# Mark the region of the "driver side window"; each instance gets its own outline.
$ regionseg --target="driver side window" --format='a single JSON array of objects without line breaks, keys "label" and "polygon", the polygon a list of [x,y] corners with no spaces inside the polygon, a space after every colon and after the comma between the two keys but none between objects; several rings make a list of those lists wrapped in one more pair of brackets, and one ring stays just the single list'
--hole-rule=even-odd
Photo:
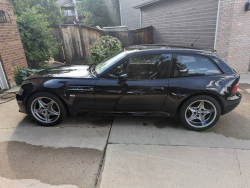
[{"label": "driver side window", "polygon": [[105,78],[114,79],[118,79],[118,77],[124,74],[128,74],[128,79],[165,79],[167,75],[167,73],[169,69],[170,63],[171,65],[172,54],[147,54],[145,55],[135,56],[125,61],[107,73],[104,77]]},{"label": "driver side window", "polygon": [[122,63],[118,66],[110,71],[108,73],[105,77],[105,78],[118,79],[119,76],[127,73],[127,69],[129,60],[126,60],[126,61]]},{"label": "driver side window", "polygon": [[171,62],[172,55],[170,54],[146,54],[148,55],[144,55],[136,56],[132,57],[130,61],[127,73],[129,79],[162,79],[166,78],[169,67],[169,66]]}]

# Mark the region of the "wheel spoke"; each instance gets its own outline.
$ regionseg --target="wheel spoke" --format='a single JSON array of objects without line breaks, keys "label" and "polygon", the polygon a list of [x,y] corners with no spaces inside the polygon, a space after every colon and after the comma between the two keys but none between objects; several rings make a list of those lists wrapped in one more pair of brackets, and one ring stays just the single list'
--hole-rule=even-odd
[{"label": "wheel spoke", "polygon": [[197,111],[197,107],[189,107],[188,109],[193,113]]},{"label": "wheel spoke", "polygon": [[38,100],[37,101],[39,105],[39,108],[45,108],[46,106],[46,104],[40,99]]},{"label": "wheel spoke", "polygon": [[53,110],[49,110],[49,115],[54,115],[58,116],[59,115],[58,112],[57,112]]},{"label": "wheel spoke", "polygon": [[194,114],[192,114],[191,117],[190,116],[188,120],[190,121],[194,121],[192,120],[198,119],[196,115]]},{"label": "wheel spoke", "polygon": [[42,114],[43,112],[43,110],[39,108],[40,109],[34,109],[34,113]]},{"label": "wheel spoke", "polygon": [[201,122],[203,127],[206,123],[205,118],[205,116],[203,115],[201,115],[199,119]]},{"label": "wheel spoke", "polygon": [[198,107],[200,109],[205,109],[204,102],[205,101],[201,101]]},{"label": "wheel spoke", "polygon": [[46,106],[48,110],[52,108],[52,107],[55,102],[52,100],[52,101],[46,104]]},{"label": "wheel spoke", "polygon": [[46,122],[49,122],[49,115],[47,111],[44,113],[43,114],[43,115],[45,119]]},{"label": "wheel spoke", "polygon": [[201,112],[204,113],[206,115],[211,113],[211,110],[209,109],[207,109]]}]

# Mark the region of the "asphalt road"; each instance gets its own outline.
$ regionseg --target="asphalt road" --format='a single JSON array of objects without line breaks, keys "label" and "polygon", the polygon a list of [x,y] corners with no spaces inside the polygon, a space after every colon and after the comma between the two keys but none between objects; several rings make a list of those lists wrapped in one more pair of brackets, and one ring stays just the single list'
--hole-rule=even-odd
[{"label": "asphalt road", "polygon": [[160,187],[164,188],[169,187],[183,188],[217,187],[233,188],[250,187],[250,88],[249,84],[241,84],[243,99],[240,105],[232,112],[222,117],[216,126],[204,132],[195,132],[186,130],[176,118],[122,117],[89,117],[81,115],[68,117],[61,125],[53,127],[40,127],[27,116],[18,112],[17,105],[15,101],[0,105],[0,188],[24,188],[28,187],[41,188],[86,188],[100,187],[105,188],[128,188],[141,187],[145,188]]}]

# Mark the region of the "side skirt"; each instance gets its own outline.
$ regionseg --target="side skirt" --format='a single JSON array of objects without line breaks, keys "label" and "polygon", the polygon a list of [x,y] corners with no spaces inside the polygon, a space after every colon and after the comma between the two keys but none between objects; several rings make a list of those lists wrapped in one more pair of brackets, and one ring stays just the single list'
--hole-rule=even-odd
[{"label": "side skirt", "polygon": [[80,111],[82,112],[73,113],[73,115],[80,114],[92,115],[97,116],[144,116],[161,117],[174,117],[177,115],[174,113],[168,112],[154,111],[142,112],[138,112],[116,111]]}]

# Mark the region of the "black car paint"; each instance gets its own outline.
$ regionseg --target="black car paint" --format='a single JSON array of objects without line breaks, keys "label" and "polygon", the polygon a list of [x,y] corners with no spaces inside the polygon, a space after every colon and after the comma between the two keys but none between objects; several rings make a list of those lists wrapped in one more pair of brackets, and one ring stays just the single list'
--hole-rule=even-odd
[{"label": "black car paint", "polygon": [[[158,115],[175,116],[182,103],[189,98],[195,95],[204,94],[210,95],[216,98],[219,102],[222,108],[222,114],[228,113],[232,110],[239,104],[241,97],[240,93],[232,94],[231,92],[233,87],[239,80],[240,76],[235,72],[216,55],[218,54],[197,50],[174,49],[166,50],[154,50],[128,51],[126,57],[97,77],[89,72],[88,67],[81,65],[55,68],[49,69],[33,75],[26,79],[21,87],[24,91],[16,96],[21,112],[27,113],[26,107],[28,99],[34,92],[43,91],[48,91],[57,95],[64,103],[67,107],[69,112],[73,114],[80,112],[111,113],[139,115],[149,114]],[[148,80],[129,80],[121,84],[118,79],[111,79],[103,78],[104,75],[116,66],[132,56],[147,54],[166,54],[164,53],[177,54],[196,54],[208,57],[215,62],[222,72],[222,75],[200,76],[173,78],[171,73],[171,69],[174,65],[172,60],[168,67],[169,71],[166,79]]]}]

